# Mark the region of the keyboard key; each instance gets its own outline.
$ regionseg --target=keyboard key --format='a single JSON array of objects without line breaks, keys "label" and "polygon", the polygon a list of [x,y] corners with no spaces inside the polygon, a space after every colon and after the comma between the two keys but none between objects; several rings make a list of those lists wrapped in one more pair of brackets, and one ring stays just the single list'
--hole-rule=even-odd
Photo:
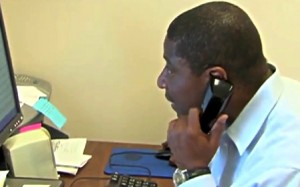
[{"label": "keyboard key", "polygon": [[146,181],[140,178],[135,177],[126,175],[123,175],[116,173],[112,175],[110,180],[109,185],[108,187],[158,187],[157,183],[152,181]]}]

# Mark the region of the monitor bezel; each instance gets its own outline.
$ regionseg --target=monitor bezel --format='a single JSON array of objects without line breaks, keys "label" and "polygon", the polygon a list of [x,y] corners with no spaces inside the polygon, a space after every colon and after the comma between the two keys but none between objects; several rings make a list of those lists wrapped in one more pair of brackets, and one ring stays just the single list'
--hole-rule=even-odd
[{"label": "monitor bezel", "polygon": [[4,46],[5,54],[6,56],[9,73],[10,78],[11,80],[13,92],[14,95],[13,95],[15,103],[16,110],[16,114],[0,132],[0,146],[4,143],[9,136],[16,130],[21,123],[23,119],[23,118],[19,101],[17,89],[12,62],[7,38],[2,9],[0,4],[0,29],[2,34],[0,34],[2,38]]}]

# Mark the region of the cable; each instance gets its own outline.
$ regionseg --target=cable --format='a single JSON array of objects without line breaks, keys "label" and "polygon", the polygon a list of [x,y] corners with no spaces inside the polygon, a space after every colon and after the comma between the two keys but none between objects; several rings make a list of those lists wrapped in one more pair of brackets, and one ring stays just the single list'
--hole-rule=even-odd
[{"label": "cable", "polygon": [[77,178],[74,180],[73,181],[70,185],[70,187],[73,187],[74,184],[79,181],[84,180],[110,180],[110,177],[81,177]]}]

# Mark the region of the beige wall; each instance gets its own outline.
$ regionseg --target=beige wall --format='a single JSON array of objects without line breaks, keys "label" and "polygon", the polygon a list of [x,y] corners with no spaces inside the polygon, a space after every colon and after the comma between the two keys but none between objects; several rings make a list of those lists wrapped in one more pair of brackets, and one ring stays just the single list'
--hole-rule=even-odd
[{"label": "beige wall", "polygon": [[[157,144],[161,143],[165,138],[168,121],[174,117],[174,113],[170,108],[169,103],[165,101],[163,92],[156,87],[156,79],[164,64],[162,56],[162,44],[168,24],[179,13],[204,1],[192,0],[50,0],[1,0],[15,72],[28,74],[45,79],[51,82],[53,88],[52,101],[67,117],[68,121],[63,129],[73,137],[86,137],[93,140],[100,140],[134,142]],[[246,9],[257,25],[261,33],[267,57],[280,67],[282,73],[300,80],[298,73],[300,57],[299,37],[300,29],[299,13],[300,1],[296,0],[281,1],[263,0],[240,0],[236,2]]]}]

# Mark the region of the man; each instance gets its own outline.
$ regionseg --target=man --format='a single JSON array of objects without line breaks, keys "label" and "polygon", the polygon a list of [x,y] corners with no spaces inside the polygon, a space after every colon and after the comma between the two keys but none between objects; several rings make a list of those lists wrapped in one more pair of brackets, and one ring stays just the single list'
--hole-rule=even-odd
[{"label": "man", "polygon": [[[158,78],[158,86],[165,90],[165,96],[172,104],[172,108],[176,111],[178,118],[170,122],[167,137],[167,142],[172,154],[172,159],[178,168],[174,174],[175,185],[182,187],[211,186],[230,187],[275,187],[300,186],[300,149],[296,142],[300,137],[300,103],[298,98],[300,94],[300,84],[296,81],[281,76],[278,69],[264,58],[259,34],[256,28],[246,13],[235,5],[225,2],[209,2],[187,11],[175,18],[168,28],[164,44],[164,57],[166,61],[166,65]],[[212,129],[208,134],[202,132],[200,128],[201,114],[201,105],[210,80],[214,77],[231,82],[233,86],[232,94],[221,114],[211,123]]]}]

